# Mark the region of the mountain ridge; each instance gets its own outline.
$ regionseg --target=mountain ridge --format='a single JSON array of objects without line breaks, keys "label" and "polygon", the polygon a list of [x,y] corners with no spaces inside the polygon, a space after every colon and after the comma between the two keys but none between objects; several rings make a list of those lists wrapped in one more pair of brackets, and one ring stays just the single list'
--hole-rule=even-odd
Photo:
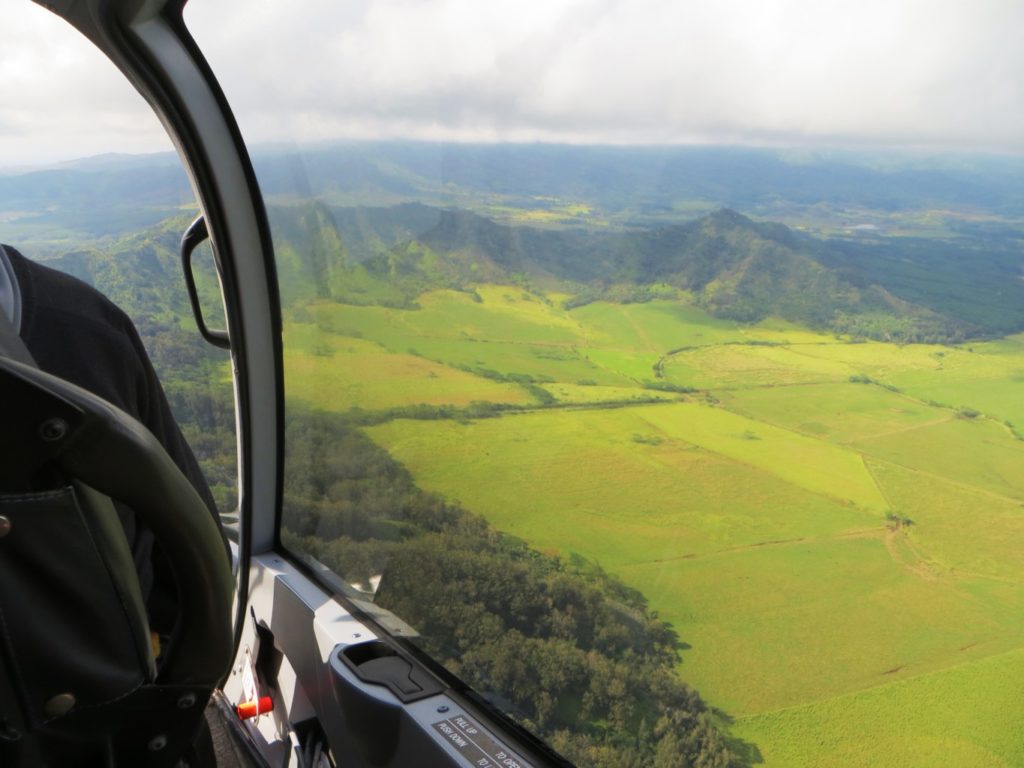
[{"label": "mountain ridge", "polygon": [[[318,296],[346,302],[413,306],[419,293],[439,288],[472,291],[474,284],[501,282],[516,283],[541,291],[569,291],[568,307],[603,299],[637,301],[659,295],[659,284],[693,295],[695,302],[716,316],[752,323],[771,315],[817,328],[901,341],[958,340],[980,332],[975,324],[946,316],[922,304],[900,298],[885,287],[866,280],[851,280],[845,272],[827,265],[829,244],[795,232],[780,223],[755,221],[731,209],[723,209],[690,222],[621,233],[600,233],[579,229],[543,229],[502,224],[467,210],[415,208],[423,230],[407,238],[408,227],[390,245],[376,233],[378,250],[366,258],[365,242],[332,219],[330,240],[338,244],[328,290]],[[382,303],[373,301],[374,285],[392,290]],[[324,249],[307,243],[305,250],[313,258]],[[353,295],[353,284],[362,295]]]},{"label": "mountain ridge", "polygon": [[[757,221],[729,208],[683,223],[604,232],[580,228],[549,229],[507,224],[458,208],[441,209],[415,203],[386,207],[333,207],[320,202],[269,206],[283,304],[312,299],[411,308],[424,291],[441,288],[471,292],[482,283],[514,283],[540,294],[567,293],[566,308],[601,300],[628,302],[682,296],[716,316],[751,323],[772,315],[817,329],[882,340],[950,342],[1024,331],[1024,283],[1019,279],[1020,261],[1013,248],[996,251],[933,241],[892,238],[880,243],[850,243],[819,239],[771,221]],[[176,270],[176,241],[188,218],[180,216],[96,248],[68,251],[55,262],[88,280],[102,272],[105,284],[124,286],[123,299],[131,303],[135,285],[151,260],[160,259],[160,271]]]}]

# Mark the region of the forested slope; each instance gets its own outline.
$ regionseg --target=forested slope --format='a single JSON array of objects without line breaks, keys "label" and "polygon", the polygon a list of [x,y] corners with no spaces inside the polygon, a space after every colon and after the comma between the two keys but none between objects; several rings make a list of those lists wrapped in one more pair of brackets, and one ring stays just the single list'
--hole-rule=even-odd
[{"label": "forested slope", "polygon": [[[890,240],[848,242],[819,240],[772,222],[758,222],[728,209],[682,224],[615,232],[575,229],[543,229],[502,224],[466,211],[410,206],[388,209],[335,209],[319,204],[271,208],[271,215],[279,235],[279,267],[286,300],[300,298],[304,292],[346,303],[412,307],[418,294],[437,287],[467,291],[482,283],[518,283],[531,290],[569,293],[568,307],[600,299],[641,301],[675,291],[719,317],[752,323],[771,315],[819,329],[885,340],[949,342],[971,337],[1001,334],[1024,328],[1024,283],[1017,279],[1018,261],[1015,240],[983,240],[969,246],[942,241]],[[966,282],[970,289],[965,296],[953,288]]]}]

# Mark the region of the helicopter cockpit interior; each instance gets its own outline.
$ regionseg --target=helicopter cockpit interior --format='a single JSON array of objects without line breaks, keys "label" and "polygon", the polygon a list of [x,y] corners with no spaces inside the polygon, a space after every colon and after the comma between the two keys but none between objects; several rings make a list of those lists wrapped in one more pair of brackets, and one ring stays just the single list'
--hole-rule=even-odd
[{"label": "helicopter cockpit interior", "polygon": [[0,141],[0,768],[341,768],[743,768],[984,768],[1023,765],[1024,511],[1024,102],[1020,97],[1024,5],[1002,2],[748,0],[500,0],[264,0],[22,0],[6,3]]}]

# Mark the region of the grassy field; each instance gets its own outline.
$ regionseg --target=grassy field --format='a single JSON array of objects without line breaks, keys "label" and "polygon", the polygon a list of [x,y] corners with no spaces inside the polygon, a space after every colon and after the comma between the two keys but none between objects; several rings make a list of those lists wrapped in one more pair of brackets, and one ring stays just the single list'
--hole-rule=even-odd
[{"label": "grassy field", "polygon": [[531,401],[526,392],[513,384],[490,381],[413,355],[391,353],[374,343],[362,339],[333,337],[313,333],[310,326],[293,325],[285,333],[285,367],[289,374],[286,391],[289,398],[333,410],[344,411],[354,406],[370,409],[384,409],[413,403],[468,405],[474,401],[509,403],[526,403]]},{"label": "grassy field", "polygon": [[[688,415],[668,413],[690,408],[689,404],[667,404],[594,411],[555,411],[461,424],[396,421],[369,429],[369,434],[411,469],[423,487],[453,497],[485,515],[499,527],[548,550],[580,553],[607,566],[679,560],[731,548],[755,546],[773,537],[830,536],[852,528],[882,527],[882,517],[789,483],[772,472],[672,436],[653,423],[673,423]],[[702,425],[703,439],[719,424]],[[693,405],[714,419],[714,409]],[[861,479],[854,468],[851,483]]]},{"label": "grassy field", "polygon": [[723,405],[734,412],[832,443],[844,444],[854,440],[878,437],[895,432],[914,429],[954,418],[954,414],[930,407],[915,399],[874,386],[843,382],[809,386],[795,390],[789,387],[751,388],[730,391],[720,395]]},{"label": "grassy field", "polygon": [[285,323],[288,396],[320,408],[376,410],[420,403],[462,405],[483,401],[511,406],[499,419],[386,420],[366,432],[409,468],[422,488],[442,493],[545,552],[583,555],[641,591],[685,641],[678,673],[729,719],[733,734],[755,745],[768,766],[1024,766],[1024,618],[1024,445],[1013,428],[1024,416],[1024,338],[952,346],[855,343],[772,320],[749,327],[710,318],[692,305],[667,301],[622,305],[599,302],[566,311],[557,297],[528,294],[518,287],[482,286],[475,295],[444,290],[422,295],[415,310],[321,302],[299,310]]},{"label": "grassy field", "polygon": [[508,376],[517,375],[570,383],[591,382],[607,386],[636,385],[626,372],[588,360],[583,350],[586,342],[583,328],[566,312],[536,297],[525,299],[521,288],[491,289],[481,288],[479,303],[468,294],[451,291],[439,291],[426,294],[419,299],[420,309],[397,309],[382,307],[362,307],[324,302],[303,310],[304,318],[313,321],[323,337],[344,336],[374,341],[389,352],[412,354],[453,367]]},{"label": "grassy field", "polygon": [[955,766],[959,768],[1011,768],[1021,765],[1021,745],[1024,740],[1024,729],[1019,718],[1024,674],[1024,651],[1018,650],[962,663],[956,667],[796,708],[763,714],[738,721],[732,730],[739,736],[759,745],[765,765],[850,768]]}]

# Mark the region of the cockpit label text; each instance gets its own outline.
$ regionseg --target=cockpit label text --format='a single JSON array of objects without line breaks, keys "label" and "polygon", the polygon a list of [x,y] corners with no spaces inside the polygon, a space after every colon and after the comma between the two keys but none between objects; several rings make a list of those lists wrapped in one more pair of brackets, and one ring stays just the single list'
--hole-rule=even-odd
[{"label": "cockpit label text", "polygon": [[433,728],[453,746],[468,763],[476,768],[532,768],[531,764],[498,743],[477,723],[465,715],[455,715],[449,718],[432,724]]}]

